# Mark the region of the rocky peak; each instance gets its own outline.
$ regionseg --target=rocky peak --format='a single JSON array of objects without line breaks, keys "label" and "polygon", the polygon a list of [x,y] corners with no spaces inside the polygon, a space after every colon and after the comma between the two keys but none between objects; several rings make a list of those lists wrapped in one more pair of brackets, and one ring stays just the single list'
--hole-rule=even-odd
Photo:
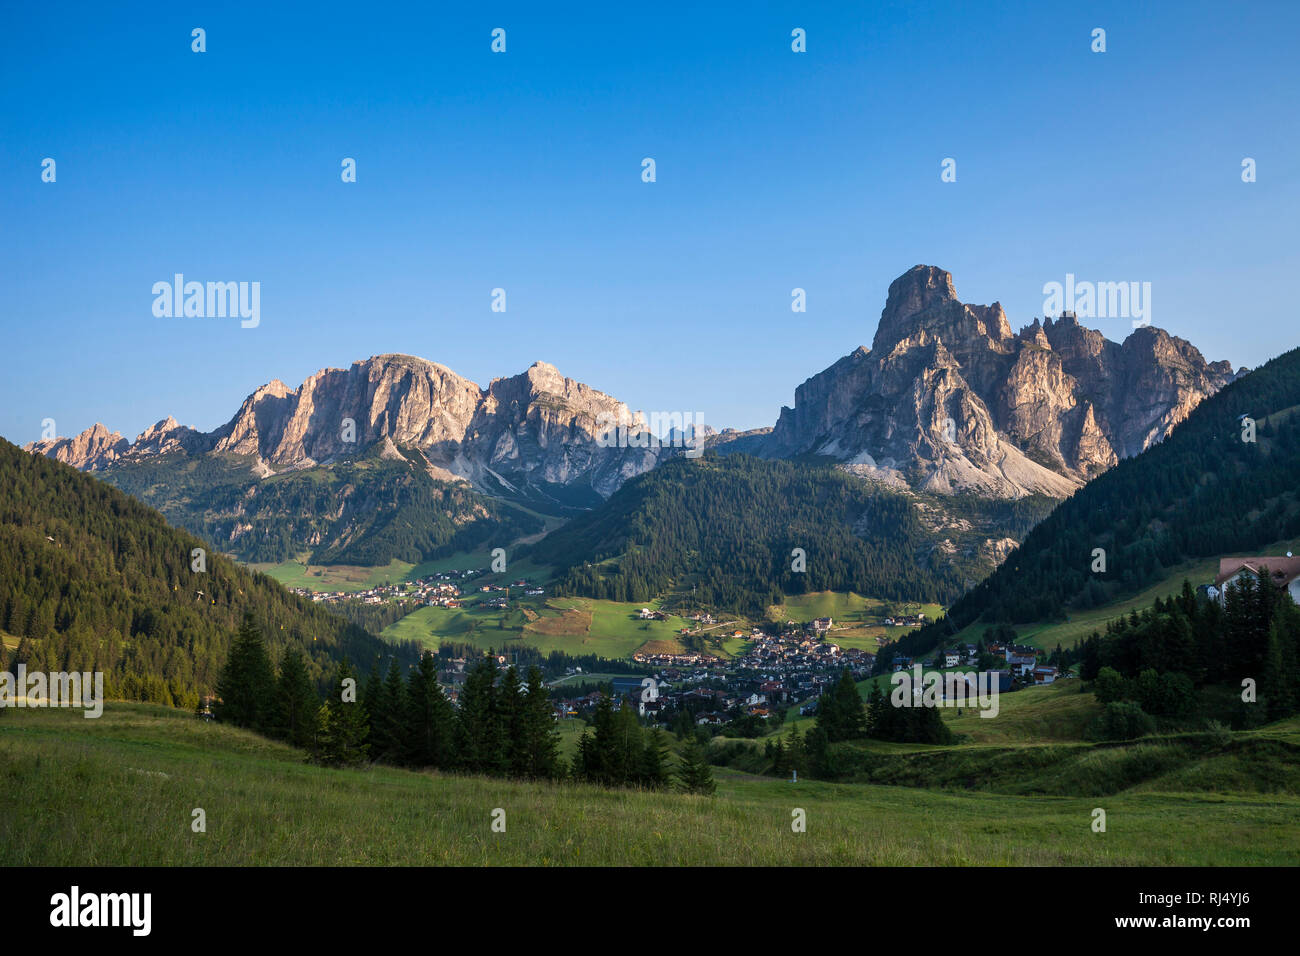
[{"label": "rocky peak", "polygon": [[295,389],[276,379],[252,391],[229,422],[207,435],[180,425],[170,416],[145,430],[133,445],[100,425],[75,439],[36,443],[28,447],[82,468],[99,467],[123,457],[136,460],[171,452],[232,454],[253,457],[258,475],[322,464],[376,446],[381,455],[396,456],[402,446],[420,449],[432,474],[467,479],[495,491],[538,481],[555,484],[587,482],[601,494],[610,494],[627,478],[653,467],[660,449],[604,447],[597,440],[603,413],[643,430],[644,418],[613,397],[563,375],[552,365],[540,361],[516,376],[495,379],[486,390],[442,365],[414,356],[391,353],[316,372]]},{"label": "rocky peak", "polygon": [[130,443],[118,432],[109,432],[106,426],[98,422],[74,437],[39,440],[25,446],[26,450],[48,456],[82,470],[99,470],[122,455],[130,447]]},{"label": "rocky peak", "polygon": [[891,283],[872,346],[873,351],[893,345],[925,329],[943,339],[950,349],[976,338],[998,343],[1012,338],[1011,330],[1000,302],[989,306],[966,305],[958,300],[950,273],[933,266],[917,265]]},{"label": "rocky peak", "polygon": [[971,306],[958,301],[950,273],[932,266],[915,266],[892,283],[871,350],[858,349],[797,388],[794,408],[784,408],[772,434],[763,442],[762,453],[775,457],[815,453],[837,458],[861,474],[938,491],[970,491],[1007,497],[1036,492],[1063,496],[1096,473],[1160,440],[1200,402],[1233,379],[1229,363],[1208,364],[1192,345],[1155,327],[1137,329],[1120,345],[1081,325],[1075,316],[1033,322],[1014,336],[1001,305]]}]

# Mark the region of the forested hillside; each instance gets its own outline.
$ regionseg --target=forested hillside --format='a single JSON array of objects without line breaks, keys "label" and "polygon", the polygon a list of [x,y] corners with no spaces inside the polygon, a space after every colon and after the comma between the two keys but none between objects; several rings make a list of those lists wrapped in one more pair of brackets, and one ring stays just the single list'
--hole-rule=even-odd
[{"label": "forested hillside", "polygon": [[542,519],[478,494],[466,483],[435,480],[426,471],[418,451],[409,458],[384,457],[374,448],[355,459],[259,479],[253,472],[251,459],[229,456],[190,457],[182,453],[112,465],[99,476],[160,511],[170,522],[202,536],[222,550],[249,562],[279,562],[309,551],[312,564],[384,565],[395,559],[415,563],[496,541],[504,544],[542,529]]},{"label": "forested hillside", "polygon": [[[981,619],[993,623],[1015,623],[1056,619],[1072,608],[1090,608],[1129,596],[1163,576],[1167,568],[1188,560],[1251,551],[1300,533],[1300,383],[1300,350],[1291,350],[1235,382],[1197,407],[1162,443],[1104,473],[1059,506],[1035,528],[1002,567],[953,606],[946,621],[910,636],[898,644],[899,653],[921,652],[933,646],[937,637]],[[1095,548],[1104,551],[1105,571],[1094,571]]]},{"label": "forested hillside", "polygon": [[4,657],[7,666],[26,661],[28,668],[46,670],[103,670],[108,695],[191,706],[201,692],[212,692],[233,636],[245,612],[250,612],[266,634],[269,648],[276,659],[291,645],[305,651],[309,677],[318,682],[334,660],[346,656],[367,669],[377,657],[396,653],[409,663],[418,659],[414,647],[394,647],[304,599],[293,596],[273,580],[208,551],[204,573],[191,570],[191,549],[210,547],[190,534],[170,527],[157,512],[88,475],[0,440],[0,628],[22,642]]},{"label": "forested hillside", "polygon": [[[925,525],[916,506],[916,496],[861,479],[824,464],[761,460],[746,455],[673,460],[628,482],[601,507],[547,536],[533,548],[537,557],[564,569],[558,576],[557,593],[642,602],[674,588],[695,589],[696,602],[758,615],[786,594],[846,589],[889,599],[947,602],[959,594],[969,575],[980,576],[972,561],[935,546],[945,535]],[[1041,504],[989,503],[1006,527],[1032,523]],[[795,571],[792,553],[797,547],[806,554],[806,571]],[[973,515],[979,510],[974,499],[961,505]]]}]

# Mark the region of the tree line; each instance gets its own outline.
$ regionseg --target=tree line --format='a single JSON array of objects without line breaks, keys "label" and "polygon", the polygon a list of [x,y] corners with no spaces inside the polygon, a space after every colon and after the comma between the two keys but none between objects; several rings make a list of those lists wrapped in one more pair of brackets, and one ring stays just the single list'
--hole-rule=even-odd
[{"label": "tree line", "polygon": [[326,766],[354,766],[377,761],[393,766],[539,780],[573,779],[610,787],[665,788],[675,781],[688,792],[713,793],[712,773],[697,742],[689,744],[674,771],[663,731],[641,727],[634,708],[627,703],[616,709],[609,693],[601,694],[590,729],[583,731],[572,763],[563,760],[553,707],[539,667],[531,665],[523,678],[512,664],[501,672],[492,654],[478,654],[468,668],[454,705],[438,681],[438,657],[426,650],[415,667],[405,668],[393,657],[384,676],[374,668],[362,688],[349,661],[339,662],[324,700],[307,677],[300,650],[288,648],[275,671],[258,626],[249,616],[241,625],[220,678],[212,713],[215,718],[307,750],[311,760]]},{"label": "tree line", "polygon": [[575,519],[533,547],[538,556],[563,568],[554,591],[620,601],[645,601],[687,581],[695,586],[695,600],[702,605],[728,608],[757,617],[787,594],[827,590],[854,590],[896,600],[947,601],[961,592],[961,572],[947,563],[919,564],[914,557],[932,538],[906,496],[823,465],[763,460],[742,454],[720,457],[710,454],[694,460],[673,459],[628,482],[602,506]]}]

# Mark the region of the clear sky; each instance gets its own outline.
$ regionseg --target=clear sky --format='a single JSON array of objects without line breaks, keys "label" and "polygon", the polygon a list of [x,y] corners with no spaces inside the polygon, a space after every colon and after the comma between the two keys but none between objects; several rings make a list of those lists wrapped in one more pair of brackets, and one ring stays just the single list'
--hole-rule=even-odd
[{"label": "clear sky", "polygon": [[[166,414],[207,431],[229,419],[248,392],[275,377],[295,386],[312,372],[387,351],[420,354],[483,384],[542,360],[643,410],[699,411],[715,427],[770,426],[799,383],[873,337],[889,282],[918,262],[949,269],[964,302],[1002,302],[1016,329],[1044,311],[1043,283],[1079,279],[1151,282],[1151,322],[1195,343],[1208,358],[1253,366],[1300,343],[1295,287],[1300,203],[1300,3],[1123,3],[880,3],[680,5],[440,4],[211,4],[183,13],[179,4],[9,4],[0,25],[1,436],[21,443],[37,438],[47,416],[68,436],[99,420],[130,438]],[[190,280],[261,282],[261,325],[244,330],[237,319],[154,317],[152,285],[180,271]],[[1122,340],[1131,322],[1100,318],[1086,323]],[[357,183],[340,181],[342,158],[356,158]],[[791,288],[806,289],[807,313],[791,312]],[[1256,159],[1258,182],[1241,182],[1242,158]],[[957,182],[941,183],[941,160],[957,160]],[[206,53],[191,52],[192,28],[206,29]],[[642,158],[655,158],[657,182],[641,182]],[[793,28],[806,30],[807,53],[791,52]],[[1091,52],[1093,28],[1106,29],[1106,53]],[[506,289],[507,312],[490,311],[495,287]],[[56,182],[41,182],[43,158],[56,159]],[[506,53],[490,51],[495,27],[506,29]]]}]

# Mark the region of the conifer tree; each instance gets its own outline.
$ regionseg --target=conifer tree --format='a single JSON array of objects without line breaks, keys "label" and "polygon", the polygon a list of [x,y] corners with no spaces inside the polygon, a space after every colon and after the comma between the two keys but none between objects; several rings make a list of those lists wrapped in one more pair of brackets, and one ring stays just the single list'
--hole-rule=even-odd
[{"label": "conifer tree", "polygon": [[251,614],[247,614],[241,624],[217,683],[218,704],[213,709],[218,720],[266,733],[273,718],[273,690],[275,679],[261,632]]},{"label": "conifer tree", "polygon": [[874,682],[868,696],[867,713],[867,733],[872,737],[879,739],[888,739],[890,713],[892,709],[880,686],[880,681]]},{"label": "conifer tree", "polygon": [[470,772],[492,774],[500,772],[504,764],[504,738],[497,697],[495,659],[485,654],[474,664],[462,688],[456,724],[457,757],[462,768]]},{"label": "conifer tree", "polygon": [[524,745],[527,758],[527,775],[534,778],[549,778],[557,776],[559,771],[559,732],[540,669],[534,665],[529,669],[524,707],[523,731]]},{"label": "conifer tree", "polygon": [[317,739],[317,761],[328,766],[354,766],[366,762],[369,746],[367,740],[369,724],[364,705],[354,698],[355,678],[351,666],[345,659],[338,666],[332,690],[324,705],[325,714]]},{"label": "conifer tree", "polygon": [[707,795],[712,795],[716,790],[716,785],[703,748],[696,739],[690,739],[683,751],[677,775],[680,788],[686,792]]},{"label": "conifer tree", "polygon": [[807,758],[805,744],[794,723],[792,723],[787,735],[785,745],[785,758],[787,762],[787,769],[796,770],[807,770]]},{"label": "conifer tree", "polygon": [[619,774],[621,770],[615,743],[616,737],[614,713],[611,699],[608,694],[602,691],[597,701],[592,723],[593,733],[590,756],[586,771],[588,778],[602,784],[611,785]]},{"label": "conifer tree", "polygon": [[816,725],[827,734],[829,741],[839,741],[853,739],[864,735],[865,719],[861,700],[849,670],[845,668],[837,682],[819,697]]},{"label": "conifer tree", "polygon": [[[432,654],[426,651],[416,668],[410,672],[406,689],[399,702],[405,705],[406,716],[404,728],[394,730],[405,737],[405,759],[412,765],[451,769],[456,765],[455,716],[451,705],[438,683],[436,661]],[[390,668],[390,683],[393,676]]]},{"label": "conifer tree", "polygon": [[368,706],[371,728],[372,758],[400,765],[406,761],[407,756],[405,727],[408,711],[405,686],[402,681],[401,668],[395,656],[390,662],[388,671],[376,694],[375,707]]},{"label": "conifer tree", "polygon": [[594,744],[593,735],[585,728],[579,738],[572,764],[572,776],[579,780],[593,780],[595,764]]},{"label": "conifer tree", "polygon": [[529,758],[525,728],[525,713],[526,701],[516,668],[512,664],[506,671],[497,692],[498,715],[503,737],[503,754],[502,761],[505,772],[512,777],[526,777],[529,770]]},{"label": "conifer tree", "polygon": [[288,742],[295,747],[310,748],[316,736],[316,718],[320,703],[319,697],[308,675],[303,654],[296,648],[290,648],[285,651],[275,689],[275,714],[273,735]]},{"label": "conifer tree", "polygon": [[642,785],[651,789],[660,789],[668,784],[669,776],[667,764],[667,745],[663,731],[654,727],[645,737],[645,744],[642,756],[639,776]]},{"label": "conifer tree", "polygon": [[607,764],[610,783],[617,786],[631,786],[641,783],[640,774],[643,761],[643,736],[634,707],[625,698],[619,710],[614,713],[613,732],[609,743]]}]

